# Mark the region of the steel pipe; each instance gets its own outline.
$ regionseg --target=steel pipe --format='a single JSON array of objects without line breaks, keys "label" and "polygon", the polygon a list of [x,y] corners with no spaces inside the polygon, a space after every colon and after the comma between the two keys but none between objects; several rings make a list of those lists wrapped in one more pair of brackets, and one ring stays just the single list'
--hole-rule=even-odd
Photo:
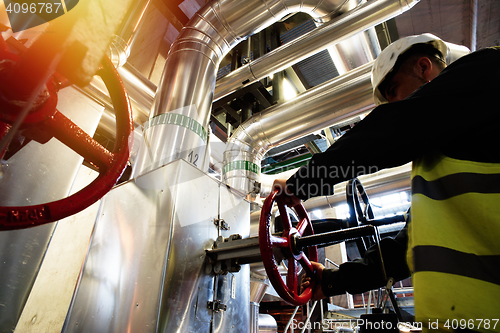
[{"label": "steel pipe", "polygon": [[127,61],[130,54],[130,51],[143,23],[143,17],[151,2],[151,0],[141,0],[134,3],[129,10],[125,19],[122,23],[109,46],[109,56],[116,68],[123,66]]},{"label": "steel pipe", "polygon": [[305,236],[297,237],[293,237],[292,249],[296,252],[293,253],[300,253],[305,248],[313,246],[324,247],[336,244],[344,241],[366,236],[374,236],[378,234],[374,226],[370,225],[365,225],[363,226],[359,226],[347,229],[333,231],[320,234],[309,235]]},{"label": "steel pipe", "polygon": [[[411,184],[411,164],[409,163],[402,166],[383,171],[370,175],[364,175],[359,177],[359,179],[363,184],[365,190],[370,198],[383,194],[393,193],[410,190]],[[304,206],[310,213],[314,210],[324,210],[333,208],[338,205],[345,203],[346,194],[345,196],[346,181],[334,186],[334,195],[328,196],[322,196],[311,198],[304,202]]]},{"label": "steel pipe", "polygon": [[[141,124],[148,119],[157,88],[153,83],[127,62],[123,66],[118,68],[117,70],[129,95],[133,111],[134,121]],[[84,93],[95,99],[108,107],[109,110],[112,110],[109,96],[103,81],[97,76],[92,79],[90,84],[82,89]],[[100,124],[99,127],[107,132],[111,137],[115,136],[114,128],[115,126],[113,122],[108,124]]]},{"label": "steel pipe", "polygon": [[268,314],[260,314],[259,312],[258,317],[258,332],[261,333],[276,333],[277,331],[277,323],[274,317]]}]

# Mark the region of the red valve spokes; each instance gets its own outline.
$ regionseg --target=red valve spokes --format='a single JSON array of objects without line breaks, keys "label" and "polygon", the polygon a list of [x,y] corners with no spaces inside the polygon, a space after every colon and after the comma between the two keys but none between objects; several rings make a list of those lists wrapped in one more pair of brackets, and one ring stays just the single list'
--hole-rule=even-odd
[{"label": "red valve spokes", "polygon": [[[0,230],[7,230],[25,228],[56,221],[79,212],[96,202],[110,190],[120,178],[127,165],[130,152],[128,147],[132,144],[133,119],[129,99],[119,75],[107,57],[102,61],[102,67],[97,74],[102,77],[110,95],[116,115],[116,139],[114,149],[110,152],[57,110],[50,116],[45,116],[43,120],[35,124],[31,121],[27,132],[33,132],[33,136],[48,137],[55,137],[98,168],[99,175],[94,181],[78,192],[64,199],[44,204],[28,206],[10,207],[0,207]],[[37,115],[30,115],[26,118],[34,117]]]},{"label": "red valve spokes", "polygon": [[[313,269],[310,260],[317,261],[317,250],[316,246],[307,248],[307,255],[302,251],[297,253],[293,246],[293,238],[297,236],[311,235],[314,234],[311,222],[302,204],[293,207],[299,218],[299,222],[296,229],[293,227],[287,212],[287,208],[284,195],[278,195],[278,190],[274,190],[265,200],[261,213],[259,229],[259,244],[263,263],[269,279],[277,293],[286,301],[295,305],[302,305],[307,303],[312,297],[312,287],[310,286],[300,294],[298,279],[298,268],[297,261],[307,272],[311,273]],[[284,230],[281,236],[272,235],[271,224],[272,207],[275,201],[278,205],[280,215]],[[278,269],[278,263],[274,252],[276,249],[280,250],[288,261],[288,271],[285,284]]]},{"label": "red valve spokes", "polygon": [[115,156],[101,145],[65,116],[61,113],[57,111],[54,116],[47,120],[43,124],[43,130],[52,134],[56,138],[91,163],[98,167],[99,172],[104,172],[109,169],[114,161]]}]

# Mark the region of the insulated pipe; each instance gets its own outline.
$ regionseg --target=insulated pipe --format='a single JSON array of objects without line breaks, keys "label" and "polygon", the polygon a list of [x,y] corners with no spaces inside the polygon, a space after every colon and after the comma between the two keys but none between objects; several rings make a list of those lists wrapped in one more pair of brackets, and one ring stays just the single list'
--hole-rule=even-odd
[{"label": "insulated pipe", "polygon": [[[133,112],[134,121],[140,124],[144,123],[149,117],[150,112],[156,92],[157,87],[136,69],[128,63],[126,63],[117,69],[123,82],[131,101]],[[108,106],[111,101],[104,83],[100,78],[96,76],[92,80],[90,84],[82,89],[85,93],[98,100],[102,103]],[[114,137],[115,133],[114,130],[115,126],[114,122],[109,124],[100,124],[99,127],[104,127],[103,129],[112,136]]]},{"label": "insulated pipe", "polygon": [[353,9],[355,1],[333,0],[289,0],[258,0],[240,1],[218,0],[206,4],[185,26],[171,47],[153,105],[153,110],[148,121],[144,125],[144,140],[138,154],[132,175],[134,177],[181,157],[204,171],[208,165],[206,158],[207,131],[218,66],[223,57],[237,44],[248,36],[265,28],[290,13],[301,11],[319,19],[335,13]]},{"label": "insulated pipe", "polygon": [[327,49],[328,50],[339,75],[344,74],[351,70],[377,58],[381,51],[381,49],[375,28],[371,27],[363,32],[351,37],[347,40],[341,42]]},{"label": "insulated pipe", "polygon": [[[369,175],[365,175],[358,177],[362,183],[366,192],[369,197],[375,197],[379,195],[392,193],[410,190],[411,184],[411,162],[402,166],[386,170],[380,171],[377,173]],[[309,212],[316,210],[320,210],[321,211],[333,208],[338,205],[346,202],[346,193],[345,195],[346,182],[342,182],[334,187],[334,195],[328,196],[322,196],[311,198],[303,203],[305,209]]]},{"label": "insulated pipe", "polygon": [[249,64],[241,67],[217,81],[214,100],[217,100],[236,90],[240,89],[279,71],[286,69],[294,64],[355,35],[367,29],[405,12],[421,0],[372,0],[363,4],[351,11],[303,35],[292,42],[284,45],[262,56]]},{"label": "insulated pipe", "polygon": [[117,32],[110,44],[109,49],[109,56],[116,68],[123,66],[126,62],[130,54],[130,50],[142,25],[142,19],[147,9],[151,2],[151,0],[139,0],[130,8],[126,18],[117,31]]},{"label": "insulated pipe", "polygon": [[268,314],[258,314],[258,332],[261,333],[274,333],[278,332],[278,328],[276,320],[274,317]]},{"label": "insulated pipe", "polygon": [[224,162],[222,180],[230,186],[245,193],[258,193],[261,189],[257,185],[260,181],[260,163],[265,153],[271,148],[304,136],[312,132],[332,125],[340,121],[368,111],[373,107],[371,80],[372,61],[351,71],[303,93],[293,100],[266,109],[240,125],[228,141],[224,155]]},{"label": "insulated pipe", "polygon": [[[363,185],[365,191],[370,198],[376,197],[382,195],[410,190],[411,184],[411,162],[404,165],[389,169],[385,169],[373,174],[363,175],[358,178]],[[346,202],[346,195],[345,191],[347,182],[343,182],[334,186],[334,194],[329,196],[320,196],[311,198],[303,202],[304,207],[310,214],[314,211],[326,211]],[[258,236],[259,228],[260,210],[256,210],[250,214],[250,237],[254,237]],[[252,266],[259,268],[251,270],[257,274],[261,267],[252,262]],[[270,193],[260,193],[264,197]]]},{"label": "insulated pipe", "polygon": [[260,303],[265,295],[268,285],[265,280],[259,278],[251,277],[250,284],[250,333],[259,333],[260,324],[263,324],[260,322],[259,309]]}]

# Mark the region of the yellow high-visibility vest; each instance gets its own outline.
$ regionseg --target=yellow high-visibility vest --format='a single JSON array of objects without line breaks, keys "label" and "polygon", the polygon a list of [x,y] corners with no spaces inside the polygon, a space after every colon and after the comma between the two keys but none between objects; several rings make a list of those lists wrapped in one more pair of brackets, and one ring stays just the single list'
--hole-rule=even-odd
[{"label": "yellow high-visibility vest", "polygon": [[438,322],[441,329],[450,329],[464,328],[482,332],[500,332],[500,164],[466,161],[450,158],[437,152],[425,156],[413,162],[412,178],[412,220],[409,231],[409,240],[408,263],[412,272],[412,279],[414,287],[415,319],[435,327]]}]

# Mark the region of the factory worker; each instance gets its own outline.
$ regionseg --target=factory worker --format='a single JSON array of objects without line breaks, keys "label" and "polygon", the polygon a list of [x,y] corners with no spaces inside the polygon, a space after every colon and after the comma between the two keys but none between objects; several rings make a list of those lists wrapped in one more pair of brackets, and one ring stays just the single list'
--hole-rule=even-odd
[{"label": "factory worker", "polygon": [[[333,185],[359,175],[412,162],[411,201],[411,222],[408,226],[407,254],[405,234],[384,244],[384,259],[388,276],[400,280],[411,273],[414,288],[415,320],[422,322],[425,328],[449,330],[460,329],[482,332],[492,331],[500,332],[498,317],[500,306],[500,164],[500,102],[500,47],[479,50],[466,55],[446,66],[453,55],[447,43],[430,34],[402,38],[390,45],[377,57],[372,70],[373,94],[376,108],[323,153],[315,154],[310,161],[287,180],[276,180],[274,186],[286,192],[290,206],[314,196],[332,194]],[[316,286],[314,292],[315,299],[347,292],[357,293],[385,285],[373,251],[366,251],[374,257],[342,264],[339,269],[328,269],[314,262]],[[341,172],[319,173],[327,167]]]}]

